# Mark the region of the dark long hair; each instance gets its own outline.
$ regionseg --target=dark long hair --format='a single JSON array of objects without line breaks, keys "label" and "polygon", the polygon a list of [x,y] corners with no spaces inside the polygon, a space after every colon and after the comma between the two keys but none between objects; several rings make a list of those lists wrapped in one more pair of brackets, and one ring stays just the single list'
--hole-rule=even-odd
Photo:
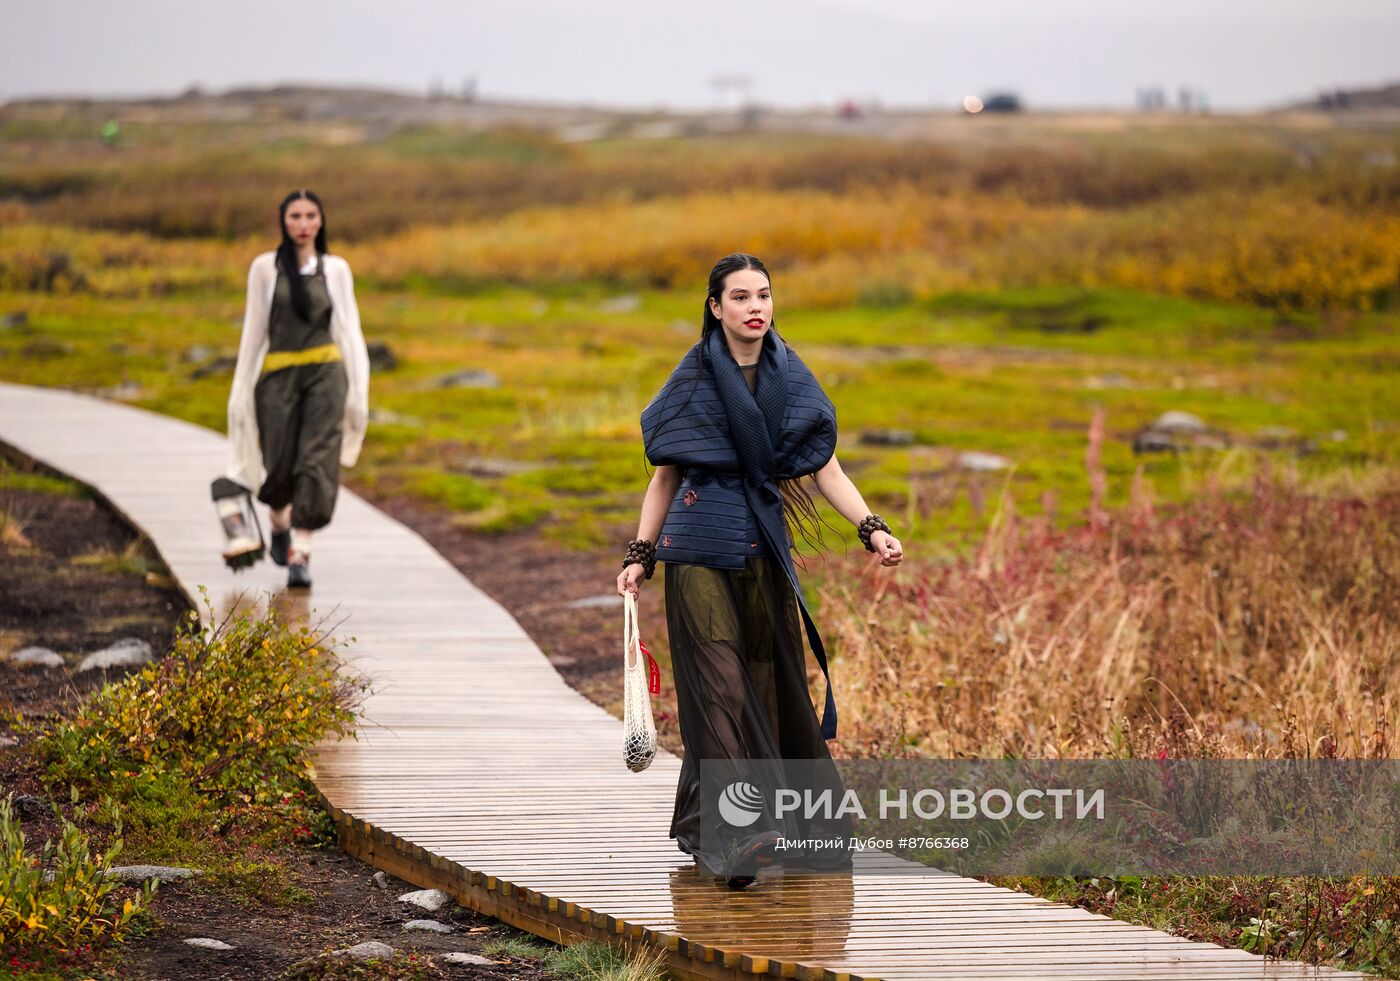
[{"label": "dark long hair", "polygon": [[[807,544],[815,548],[825,548],[823,528],[831,528],[830,524],[822,519],[810,493],[802,483],[801,478],[778,481],[779,489],[783,497],[784,510],[792,537],[799,532]],[[720,259],[712,269],[709,278],[703,313],[701,338],[703,351],[703,342],[722,325],[711,309],[711,300],[719,302],[729,275],[740,270],[754,270],[765,276],[771,284],[772,278],[763,262],[755,255],[735,252]],[[777,343],[787,343],[775,330],[775,318],[771,318],[769,326],[774,332]]]},{"label": "dark long hair", "polygon": [[276,262],[278,267],[289,283],[293,308],[304,320],[310,316],[310,297],[301,273],[296,246],[286,229],[285,218],[288,207],[295,201],[304,199],[316,204],[321,216],[321,224],[315,239],[315,247],[319,256],[327,253],[326,238],[326,218],[325,209],[320,199],[314,192],[302,188],[291,192],[283,199],[279,207],[279,226],[281,234],[281,241],[277,250]]}]

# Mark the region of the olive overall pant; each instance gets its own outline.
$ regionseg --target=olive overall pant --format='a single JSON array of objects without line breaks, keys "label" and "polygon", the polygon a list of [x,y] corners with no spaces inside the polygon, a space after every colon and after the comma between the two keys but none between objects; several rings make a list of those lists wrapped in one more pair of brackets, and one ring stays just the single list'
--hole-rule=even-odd
[{"label": "olive overall pant", "polygon": [[292,528],[311,531],[327,526],[333,514],[339,485],[339,465],[347,381],[339,350],[329,333],[332,309],[323,271],[319,263],[315,274],[303,276],[311,302],[307,317],[302,317],[292,305],[290,282],[279,271],[269,319],[269,348],[255,392],[255,405],[266,478],[257,497],[275,510],[292,504]]}]

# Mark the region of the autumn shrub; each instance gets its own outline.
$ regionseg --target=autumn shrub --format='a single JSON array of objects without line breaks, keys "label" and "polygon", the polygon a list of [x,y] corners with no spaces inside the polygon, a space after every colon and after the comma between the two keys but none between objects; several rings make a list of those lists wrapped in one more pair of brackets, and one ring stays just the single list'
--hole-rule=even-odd
[{"label": "autumn shrub", "polygon": [[1068,211],[1060,222],[1038,226],[1008,237],[969,260],[977,280],[1000,286],[1051,285],[1109,286],[1240,303],[1287,311],[1326,308],[1368,308],[1390,293],[1400,291],[1400,218],[1383,214],[1362,215],[1298,196],[1274,192],[1245,197],[1210,195],[1192,197],[1108,215]]},{"label": "autumn shrub", "polygon": [[[700,282],[717,257],[736,249],[757,253],[775,269],[788,307],[892,306],[957,289],[1044,286],[1112,287],[1246,304],[1284,311],[1373,307],[1400,291],[1400,222],[1274,191],[1243,199],[1209,195],[1161,200],[1128,210],[1096,211],[1073,205],[1032,204],[1015,196],[930,193],[908,184],[840,193],[802,189],[762,193],[744,189],[643,201],[613,201],[522,209],[498,220],[439,226],[427,224],[379,239],[336,246],[354,265],[363,288],[479,289],[505,283],[535,287],[584,283],[669,288]],[[140,297],[209,289],[240,291],[252,256],[274,244],[271,237],[227,243],[209,239],[179,242],[135,234],[19,224],[0,226],[0,291]]]},{"label": "autumn shrub", "polygon": [[158,240],[140,234],[101,232],[36,225],[0,223],[0,290],[56,294],[85,293],[106,297],[159,295],[181,289],[236,288],[242,284],[249,260],[260,249],[250,244],[230,245],[218,242],[177,243]]},{"label": "autumn shrub", "polygon": [[1323,878],[1319,877],[1224,877],[1119,875],[1094,877],[1008,878],[996,883],[1126,921],[1167,929],[1187,940],[1239,947],[1264,955],[1394,978],[1400,970],[1400,877]]},{"label": "autumn shrub", "polygon": [[487,226],[416,230],[384,242],[376,275],[391,283],[413,275],[483,281],[598,280],[660,286],[693,280],[721,255],[741,249],[765,256],[769,262],[794,262],[835,252],[909,247],[921,238],[921,223],[895,202],[840,198],[811,192],[768,195],[740,192],[642,203],[610,203],[579,208],[539,209],[521,212]]},{"label": "autumn shrub", "polygon": [[129,795],[173,777],[214,800],[234,799],[258,805],[301,793],[310,751],[323,737],[353,734],[358,701],[367,683],[342,672],[332,640],[312,626],[288,626],[274,610],[260,616],[239,612],[204,630],[192,612],[168,654],[120,682],[104,687],[80,707],[73,718],[59,723],[39,742],[51,781]]},{"label": "autumn shrub", "polygon": [[69,950],[80,945],[103,941],[121,941],[133,919],[146,909],[155,887],[150,882],[138,890],[126,889],[108,874],[123,845],[119,837],[103,852],[94,853],[88,835],[65,819],[58,841],[46,841],[38,852],[29,849],[9,799],[0,799],[0,950],[21,952],[40,947],[50,952]]},{"label": "autumn shrub", "polygon": [[1249,127],[1188,121],[1147,131],[1089,134],[1009,121],[989,139],[985,118],[934,133],[938,139],[885,139],[773,134],[577,144],[535,132],[505,129],[480,132],[415,126],[380,139],[347,141],[344,122],[297,123],[292,153],[274,124],[220,127],[217,140],[195,127],[171,127],[148,142],[95,153],[53,132],[0,146],[0,206],[13,202],[44,223],[183,238],[233,238],[275,231],[275,199],[311,175],[329,206],[334,237],[362,242],[425,225],[442,226],[493,220],[523,209],[659,200],[740,189],[762,194],[806,190],[843,195],[901,186],[974,200],[1005,196],[1042,204],[1119,209],[1206,191],[1226,191],[1244,197],[1270,187],[1360,208],[1384,207],[1397,199],[1395,169],[1367,165],[1367,154],[1384,153],[1391,142],[1385,133],[1308,133],[1306,153],[1298,153],[1299,135],[1286,125]]},{"label": "autumn shrub", "polygon": [[1018,517],[1009,502],[978,549],[961,558],[883,579],[875,590],[840,585],[843,578],[859,579],[859,569],[834,577],[821,594],[840,661],[839,679],[853,743],[876,755],[1060,758],[1114,756],[1387,758],[1395,754],[1393,727],[1400,673],[1400,490],[1393,474],[1373,487],[1312,492],[1296,477],[1261,475],[1241,493],[1205,490],[1186,505],[1153,508],[1144,492],[1123,513],[1098,513],[1089,524],[1068,530]]}]

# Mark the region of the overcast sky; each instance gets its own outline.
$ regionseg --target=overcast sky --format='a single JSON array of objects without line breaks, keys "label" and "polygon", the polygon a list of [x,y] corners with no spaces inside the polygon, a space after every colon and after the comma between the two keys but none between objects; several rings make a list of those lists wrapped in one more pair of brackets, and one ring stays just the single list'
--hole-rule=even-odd
[{"label": "overcast sky", "polygon": [[875,98],[889,105],[952,104],[966,95],[1009,88],[1039,107],[1130,106],[1142,84],[1201,89],[1215,108],[1264,108],[1340,86],[1367,86],[1400,80],[1400,3],[1395,0],[709,0],[604,0],[479,2],[474,0],[7,0],[0,38],[0,100],[43,94],[110,96],[175,93],[195,84],[211,89],[290,82],[361,84],[424,92],[435,78],[450,90],[475,77],[480,96],[645,107],[705,108],[716,104],[715,76],[745,75],[760,102],[786,106],[829,104],[844,97]]}]

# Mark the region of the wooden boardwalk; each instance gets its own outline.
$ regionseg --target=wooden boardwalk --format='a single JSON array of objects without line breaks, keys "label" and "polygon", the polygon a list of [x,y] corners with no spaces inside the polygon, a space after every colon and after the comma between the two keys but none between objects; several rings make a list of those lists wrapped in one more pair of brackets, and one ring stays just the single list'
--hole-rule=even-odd
[{"label": "wooden boardwalk", "polygon": [[[447,889],[463,904],[552,940],[592,938],[665,949],[673,977],[1032,979],[1278,979],[1358,977],[1192,942],[964,878],[944,874],[766,875],[755,889],[739,894],[697,873],[666,835],[679,760],[664,752],[643,775],[628,773],[620,762],[621,724],[568,687],[512,618],[413,532],[346,492],[331,528],[317,538],[309,606],[347,618],[342,634],[356,636],[351,658],[375,683],[358,740],[323,746],[317,757],[317,784],[337,818],[346,850],[413,883]],[[225,464],[223,436],[177,420],[67,392],[0,384],[0,441],[94,488],[150,538],[187,594],[204,585],[218,606],[227,607],[246,589],[280,593],[285,572],[266,562],[237,577],[225,568],[207,486]]]}]

